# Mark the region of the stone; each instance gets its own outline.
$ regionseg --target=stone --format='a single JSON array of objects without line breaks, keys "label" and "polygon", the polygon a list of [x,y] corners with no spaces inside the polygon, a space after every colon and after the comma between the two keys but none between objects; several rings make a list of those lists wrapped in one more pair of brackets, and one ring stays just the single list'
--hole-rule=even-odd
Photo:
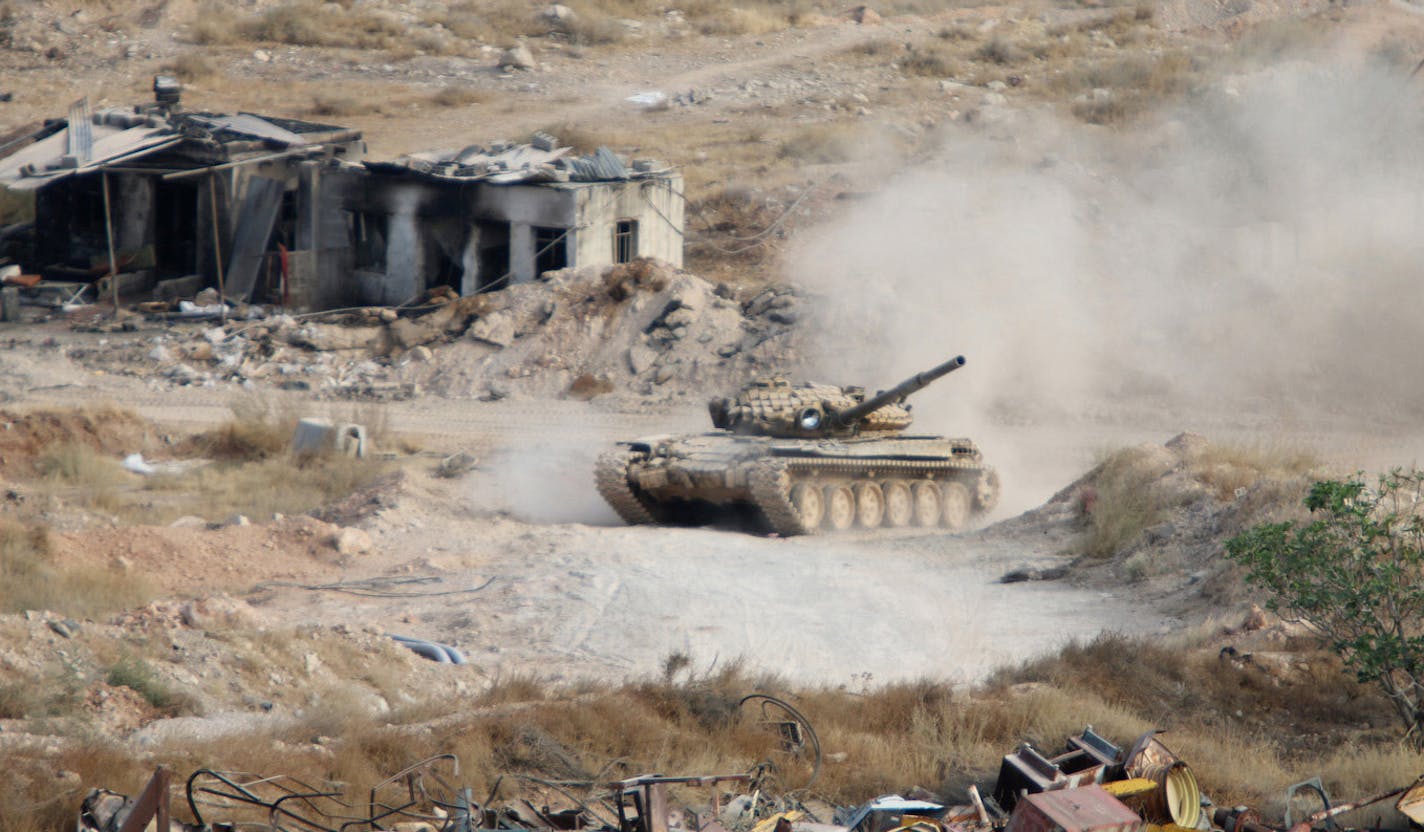
[{"label": "stone", "polygon": [[477,464],[476,458],[470,454],[462,452],[444,458],[435,470],[435,475],[444,478],[457,478],[472,470]]},{"label": "stone", "polygon": [[882,17],[873,9],[868,6],[862,5],[853,8],[850,12],[850,17],[853,22],[863,25],[874,25],[882,22]]},{"label": "stone", "polygon": [[542,14],[545,19],[551,22],[559,23],[568,22],[576,19],[576,15],[573,10],[562,4],[556,3],[545,7]]},{"label": "stone", "polygon": [[533,55],[527,45],[521,43],[504,50],[500,57],[499,66],[503,69],[510,69],[533,70],[536,66]]},{"label": "stone", "polygon": [[57,620],[52,619],[47,622],[48,627],[54,632],[64,638],[71,639],[79,631],[79,624],[71,619]]},{"label": "stone", "polygon": [[409,355],[410,359],[415,362],[422,363],[428,362],[432,359],[433,355],[432,351],[427,346],[419,345],[410,350]]},{"label": "stone", "polygon": [[510,345],[515,337],[515,326],[513,318],[506,312],[494,312],[476,320],[469,328],[468,333],[470,338],[486,342],[502,348]]},{"label": "stone", "polygon": [[243,527],[252,525],[250,519],[244,515],[240,514],[235,514],[222,524],[227,527]]},{"label": "stone", "polygon": [[342,528],[334,534],[331,540],[331,546],[341,555],[359,555],[368,553],[372,547],[372,542],[370,536],[362,530],[354,528]]},{"label": "stone", "polygon": [[1007,102],[1007,98],[1002,94],[995,92],[991,92],[985,94],[981,99],[981,105],[986,107],[997,106],[1004,106]]},{"label": "stone", "polygon": [[252,58],[259,62],[266,63],[272,61],[272,56],[270,52],[262,49],[258,49],[253,52]]}]

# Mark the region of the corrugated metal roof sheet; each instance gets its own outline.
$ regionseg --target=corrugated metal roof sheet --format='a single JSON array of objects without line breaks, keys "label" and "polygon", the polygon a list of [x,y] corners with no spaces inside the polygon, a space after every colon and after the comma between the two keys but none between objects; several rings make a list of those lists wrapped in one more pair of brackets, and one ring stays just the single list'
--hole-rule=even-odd
[{"label": "corrugated metal roof sheet", "polygon": [[86,172],[108,163],[176,142],[181,139],[165,124],[157,127],[141,126],[124,129],[104,124],[87,124],[92,137],[90,159],[87,164],[66,166],[66,158],[70,139],[68,128],[20,149],[0,161],[0,185],[15,190],[33,190],[76,173]]}]

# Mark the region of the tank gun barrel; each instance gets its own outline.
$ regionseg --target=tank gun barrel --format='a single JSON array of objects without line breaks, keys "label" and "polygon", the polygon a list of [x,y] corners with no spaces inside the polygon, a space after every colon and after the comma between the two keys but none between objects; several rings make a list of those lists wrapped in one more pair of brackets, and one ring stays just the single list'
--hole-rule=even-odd
[{"label": "tank gun barrel", "polygon": [[927,371],[914,375],[899,384],[868,399],[853,407],[832,415],[833,423],[839,427],[848,427],[873,412],[887,405],[900,402],[947,374],[963,366],[967,362],[961,354]]}]

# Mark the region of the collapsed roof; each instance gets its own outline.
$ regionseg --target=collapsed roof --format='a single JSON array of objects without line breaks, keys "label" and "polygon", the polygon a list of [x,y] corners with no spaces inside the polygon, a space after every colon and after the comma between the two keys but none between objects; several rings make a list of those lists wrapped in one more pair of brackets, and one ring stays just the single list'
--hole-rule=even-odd
[{"label": "collapsed roof", "polygon": [[636,160],[629,164],[605,146],[585,156],[572,156],[573,147],[558,146],[557,140],[547,134],[539,133],[529,144],[497,143],[488,148],[473,144],[459,151],[435,151],[410,154],[389,162],[366,162],[364,166],[375,172],[387,174],[407,174],[434,180],[460,182],[483,182],[495,184],[621,181],[656,178],[667,174],[672,168],[647,160]]},{"label": "collapsed roof", "polygon": [[67,119],[54,120],[19,141],[33,141],[0,160],[0,187],[23,191],[34,190],[67,177],[125,165],[138,165],[158,152],[172,149],[180,159],[170,159],[179,169],[208,166],[255,158],[268,154],[291,154],[317,150],[325,145],[360,141],[360,131],[335,126],[245,113],[233,115],[175,112],[166,107],[110,108],[91,113],[86,99],[71,106]]}]

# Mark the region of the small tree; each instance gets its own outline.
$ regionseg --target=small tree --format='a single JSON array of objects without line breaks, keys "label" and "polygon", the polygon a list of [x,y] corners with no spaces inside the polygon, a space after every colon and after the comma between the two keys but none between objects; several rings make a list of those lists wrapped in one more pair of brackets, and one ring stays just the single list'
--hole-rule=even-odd
[{"label": "small tree", "polygon": [[1375,683],[1388,697],[1415,746],[1424,746],[1424,518],[1420,517],[1424,472],[1395,470],[1379,478],[1377,489],[1368,488],[1360,475],[1350,479],[1315,482],[1304,502],[1313,519],[1306,526],[1288,522],[1259,525],[1227,542],[1228,556],[1247,567],[1247,581],[1269,590],[1268,608],[1306,625],[1330,646],[1362,683]]}]

